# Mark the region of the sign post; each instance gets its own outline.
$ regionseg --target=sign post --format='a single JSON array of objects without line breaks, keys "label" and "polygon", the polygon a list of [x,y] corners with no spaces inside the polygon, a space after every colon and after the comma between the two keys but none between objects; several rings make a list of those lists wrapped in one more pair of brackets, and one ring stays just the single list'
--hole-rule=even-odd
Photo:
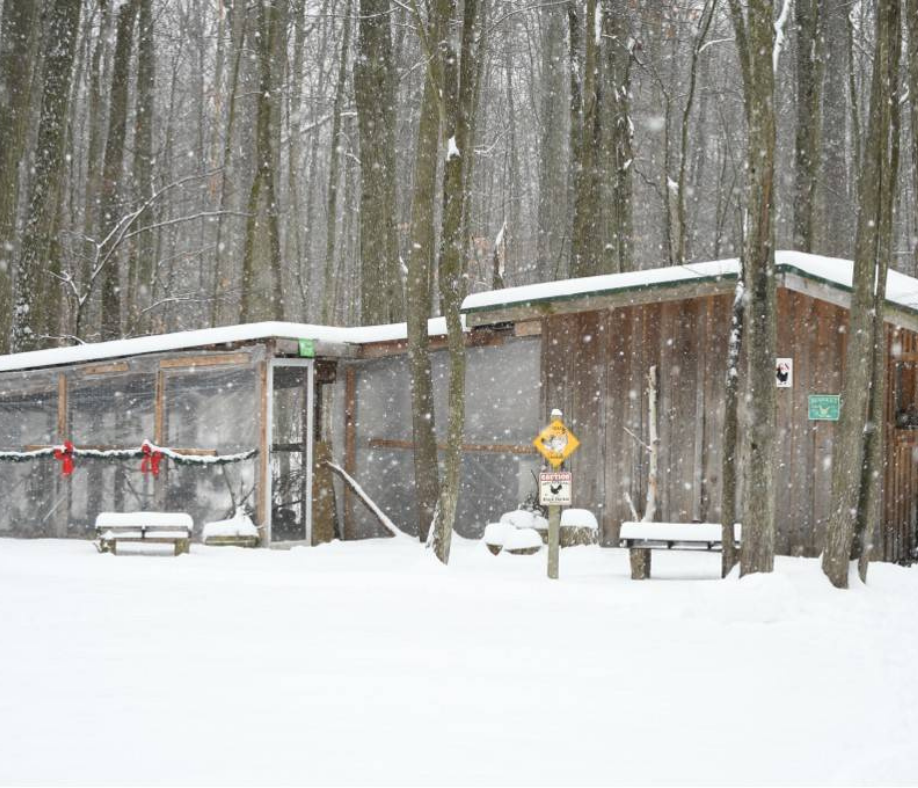
[{"label": "sign post", "polygon": [[579,441],[561,421],[562,415],[560,410],[554,409],[551,414],[552,422],[542,430],[533,442],[537,450],[552,465],[553,471],[539,473],[539,497],[540,505],[548,507],[549,516],[548,543],[548,578],[557,579],[559,574],[560,532],[561,507],[572,505],[572,473],[560,470],[565,460],[579,447]]}]

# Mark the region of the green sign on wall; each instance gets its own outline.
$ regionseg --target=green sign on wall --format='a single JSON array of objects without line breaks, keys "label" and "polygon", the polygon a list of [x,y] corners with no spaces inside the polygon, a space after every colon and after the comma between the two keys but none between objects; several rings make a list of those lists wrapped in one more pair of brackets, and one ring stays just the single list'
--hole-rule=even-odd
[{"label": "green sign on wall", "polygon": [[315,358],[315,347],[313,339],[299,339],[299,356],[305,358]]},{"label": "green sign on wall", "polygon": [[821,394],[819,395],[809,395],[808,400],[808,420],[838,421],[840,416],[840,395],[836,394]]}]

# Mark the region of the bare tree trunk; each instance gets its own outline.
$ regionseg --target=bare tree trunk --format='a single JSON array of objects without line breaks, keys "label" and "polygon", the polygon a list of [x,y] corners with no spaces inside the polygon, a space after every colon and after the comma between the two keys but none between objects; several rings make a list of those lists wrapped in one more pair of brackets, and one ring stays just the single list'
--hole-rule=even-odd
[{"label": "bare tree trunk", "polygon": [[820,159],[819,148],[821,137],[821,69],[822,57],[820,11],[820,0],[795,0],[795,17],[797,37],[796,56],[796,69],[797,73],[795,159],[794,218],[793,241],[794,249],[812,253],[814,244],[814,222],[815,200]]},{"label": "bare tree trunk", "polygon": [[396,322],[402,319],[404,313],[396,231],[395,168],[395,70],[392,50],[390,0],[360,0],[359,55],[354,70],[355,96],[359,122],[361,167],[360,234],[361,266],[361,322],[365,324]]},{"label": "bare tree trunk", "polygon": [[[579,138],[573,145],[574,212],[573,217],[571,275],[577,278],[601,273],[601,259],[596,250],[596,193],[597,187],[595,165],[598,137],[597,53],[596,28],[597,0],[586,0],[586,14],[582,23],[575,7],[576,0],[569,1],[572,95],[572,136],[579,131]],[[584,43],[583,48],[584,54],[582,78],[574,73],[579,63],[581,34]],[[579,106],[574,106],[575,99],[579,100]],[[575,80],[578,84],[576,89],[573,84]]]},{"label": "bare tree trunk", "polygon": [[[153,131],[155,112],[155,57],[152,0],[140,0],[138,28],[137,92],[134,134],[134,153],[133,176],[136,202],[143,204],[150,201],[154,191],[153,174],[154,148]],[[148,322],[140,318],[152,301],[154,267],[155,239],[149,228],[152,223],[152,211],[146,210],[138,218],[136,228],[138,233],[130,261],[128,295],[131,324],[139,329],[147,328]]]},{"label": "bare tree trunk", "polygon": [[[866,551],[865,539],[875,515],[879,492],[869,487],[881,484],[882,458],[880,454],[881,438],[871,434],[883,432],[882,402],[885,361],[877,362],[876,354],[887,352],[883,312],[888,257],[891,250],[892,220],[898,161],[898,75],[901,34],[899,0],[878,0],[876,12],[876,37],[868,128],[858,186],[859,211],[853,277],[853,289],[840,417],[833,446],[831,503],[822,562],[823,571],[835,587],[848,588],[849,560]],[[868,430],[868,416],[874,419]]]},{"label": "bare tree trunk", "polygon": [[[280,64],[272,63],[276,36],[283,35],[283,15],[277,7],[271,4],[262,4],[258,10],[259,25],[256,46],[259,68],[259,94],[257,100],[256,143],[255,149],[256,172],[250,189],[243,264],[240,318],[242,322],[263,319],[284,320],[285,304],[279,230],[279,210],[276,191],[276,149],[274,145],[278,128],[274,122],[276,103],[281,100],[279,85],[275,83],[275,70]],[[263,252],[259,247],[260,243],[266,246]]]},{"label": "bare tree trunk", "polygon": [[773,570],[775,531],[775,497],[774,484],[776,405],[774,370],[776,338],[776,291],[774,261],[774,170],[776,135],[774,100],[775,33],[772,3],[765,0],[749,0],[745,15],[739,0],[729,0],[743,78],[748,139],[746,196],[747,226],[742,258],[748,302],[745,324],[747,397],[746,420],[743,426],[744,458],[743,532],[741,556],[741,573],[769,572]]},{"label": "bare tree trunk", "polygon": [[[434,224],[440,126],[438,90],[434,74],[440,70],[432,64],[427,70],[421,105],[414,173],[414,193],[412,205],[406,288],[408,351],[411,374],[412,418],[414,445],[414,470],[420,541],[426,542],[433,521],[440,492],[432,379],[429,348],[428,321],[432,311],[431,284],[434,254]],[[438,42],[443,31],[439,18],[434,17],[427,37]]]},{"label": "bare tree trunk", "polygon": [[722,489],[721,514],[722,538],[722,577],[726,577],[737,563],[738,556],[735,546],[735,527],[738,512],[737,497],[740,452],[738,407],[739,403],[740,361],[744,329],[745,311],[745,298],[744,277],[741,269],[738,276],[732,311],[731,329],[728,346],[727,367],[724,392],[725,408],[723,432],[723,449],[721,469]]},{"label": "bare tree trunk", "polygon": [[341,141],[341,115],[346,89],[348,53],[350,44],[351,10],[351,0],[345,0],[346,6],[337,84],[333,106],[333,114],[327,197],[326,234],[326,246],[323,281],[324,281],[322,313],[322,324],[330,325],[334,313],[335,297],[335,251],[337,231],[338,187],[340,178],[339,165]]},{"label": "bare tree trunk", "polygon": [[568,206],[567,160],[570,150],[564,134],[565,110],[561,97],[565,94],[564,67],[564,9],[557,7],[547,6],[540,9],[539,20],[543,27],[540,92],[541,125],[539,130],[537,247],[538,253],[538,281],[546,281],[561,277],[567,229]]},{"label": "bare tree trunk", "polygon": [[20,191],[20,164],[26,149],[31,101],[32,65],[32,44],[39,27],[37,23],[41,4],[35,0],[5,0],[0,19],[0,355],[9,351],[9,328],[12,322],[12,260],[15,247],[16,216]]},{"label": "bare tree trunk", "polygon": [[849,7],[847,0],[822,0],[824,20],[825,43],[822,48],[825,61],[822,68],[824,74],[822,140],[823,155],[822,172],[822,214],[824,218],[819,250],[826,254],[839,257],[850,253],[850,230],[852,215],[846,153],[848,124],[847,51],[847,26],[846,17]]},{"label": "bare tree trunk", "polygon": [[[475,95],[476,59],[484,54],[475,47],[475,37],[479,24],[479,0],[464,0],[463,19],[459,60],[448,43],[443,62],[444,85],[441,91],[445,130],[448,140],[443,179],[443,212],[440,244],[439,277],[441,300],[447,324],[450,367],[448,396],[449,412],[444,476],[434,522],[433,548],[441,563],[448,564],[452,534],[460,487],[465,405],[465,341],[460,312],[466,289],[465,282],[466,266],[465,262],[466,240],[461,237],[464,213],[468,205],[469,185],[466,177],[473,153],[470,136]],[[455,0],[449,3],[455,10]]]},{"label": "bare tree trunk", "polygon": [[679,171],[676,192],[676,220],[677,228],[676,251],[676,262],[683,266],[687,261],[686,174],[689,155],[689,129],[696,87],[699,60],[716,8],[716,0],[709,0],[700,21],[692,52],[689,80],[689,88],[681,120],[680,139],[680,152]]},{"label": "bare tree trunk", "polygon": [[80,0],[54,0],[49,9],[48,32],[55,44],[45,56],[43,75],[44,86],[33,176],[30,190],[28,216],[25,227],[17,267],[15,311],[13,316],[12,351],[18,352],[37,348],[40,330],[46,319],[42,312],[41,293],[44,283],[42,275],[47,263],[59,202],[59,194],[63,170],[63,155],[69,98],[81,4]]},{"label": "bare tree trunk", "polygon": [[[109,127],[103,166],[102,198],[100,208],[101,235],[103,240],[115,229],[121,210],[119,200],[124,194],[121,184],[123,169],[127,122],[131,53],[133,41],[133,31],[139,5],[138,0],[131,0],[118,10],[109,113]],[[103,340],[120,338],[122,329],[122,298],[121,275],[118,256],[114,254],[107,264],[104,273],[101,306],[101,335]]]},{"label": "bare tree trunk", "polygon": [[222,292],[231,279],[223,270],[223,264],[225,240],[225,212],[228,206],[232,145],[237,109],[237,100],[240,77],[240,69],[248,17],[243,5],[233,9],[231,28],[231,35],[233,64],[230,80],[223,148],[221,160],[219,214],[217,224],[210,325],[218,325],[225,311],[220,309]]}]

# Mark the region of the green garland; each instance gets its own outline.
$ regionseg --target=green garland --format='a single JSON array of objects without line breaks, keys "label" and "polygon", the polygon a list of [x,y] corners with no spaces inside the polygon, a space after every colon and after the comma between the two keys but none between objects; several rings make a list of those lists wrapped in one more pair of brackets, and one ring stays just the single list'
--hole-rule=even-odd
[{"label": "green garland", "polygon": [[[258,455],[258,448],[244,452],[225,455],[187,455],[166,447],[160,447],[146,441],[151,453],[158,453],[179,465],[195,465],[199,466],[222,465],[245,461]],[[71,455],[74,459],[87,459],[109,461],[138,460],[150,455],[142,446],[136,449],[125,449],[105,450],[72,448]],[[55,453],[64,450],[64,444],[27,451],[0,451],[0,462],[9,462],[18,463],[49,458],[54,458]]]}]

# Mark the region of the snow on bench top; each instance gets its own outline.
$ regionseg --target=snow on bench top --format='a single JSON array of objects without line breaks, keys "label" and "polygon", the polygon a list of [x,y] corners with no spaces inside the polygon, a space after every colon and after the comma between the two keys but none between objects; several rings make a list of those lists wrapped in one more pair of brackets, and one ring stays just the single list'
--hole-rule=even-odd
[{"label": "snow on bench top", "polygon": [[[303,339],[339,344],[360,345],[382,342],[405,340],[407,336],[406,323],[359,327],[337,327],[273,321],[186,331],[27,352],[0,356],[0,372],[64,365],[162,352],[178,351],[211,346],[273,338],[298,340]],[[435,318],[428,321],[429,336],[441,336],[446,334],[445,318]]]},{"label": "snow on bench top", "polygon": [[134,527],[132,528],[151,527],[163,527],[192,530],[193,526],[193,519],[189,514],[172,512],[104,512],[99,514],[96,519],[95,526],[98,529]]},{"label": "snow on bench top", "polygon": [[245,512],[239,512],[230,519],[205,523],[202,536],[205,541],[209,538],[224,537],[259,537],[257,528]]},{"label": "snow on bench top", "polygon": [[[638,539],[658,541],[706,542],[721,542],[722,526],[716,523],[671,523],[649,522],[624,522],[621,527],[620,534],[620,539]],[[736,524],[735,529],[736,538],[741,538],[741,524]]]},{"label": "snow on bench top", "polygon": [[[620,291],[634,290],[695,280],[705,280],[736,277],[740,264],[736,258],[620,273],[543,283],[472,294],[464,300],[462,310],[467,313],[531,303]],[[845,290],[851,289],[853,261],[792,251],[776,251],[776,265],[779,272],[800,274],[807,278],[821,281]],[[918,311],[918,279],[890,270],[887,282],[887,300],[891,303]]]}]

